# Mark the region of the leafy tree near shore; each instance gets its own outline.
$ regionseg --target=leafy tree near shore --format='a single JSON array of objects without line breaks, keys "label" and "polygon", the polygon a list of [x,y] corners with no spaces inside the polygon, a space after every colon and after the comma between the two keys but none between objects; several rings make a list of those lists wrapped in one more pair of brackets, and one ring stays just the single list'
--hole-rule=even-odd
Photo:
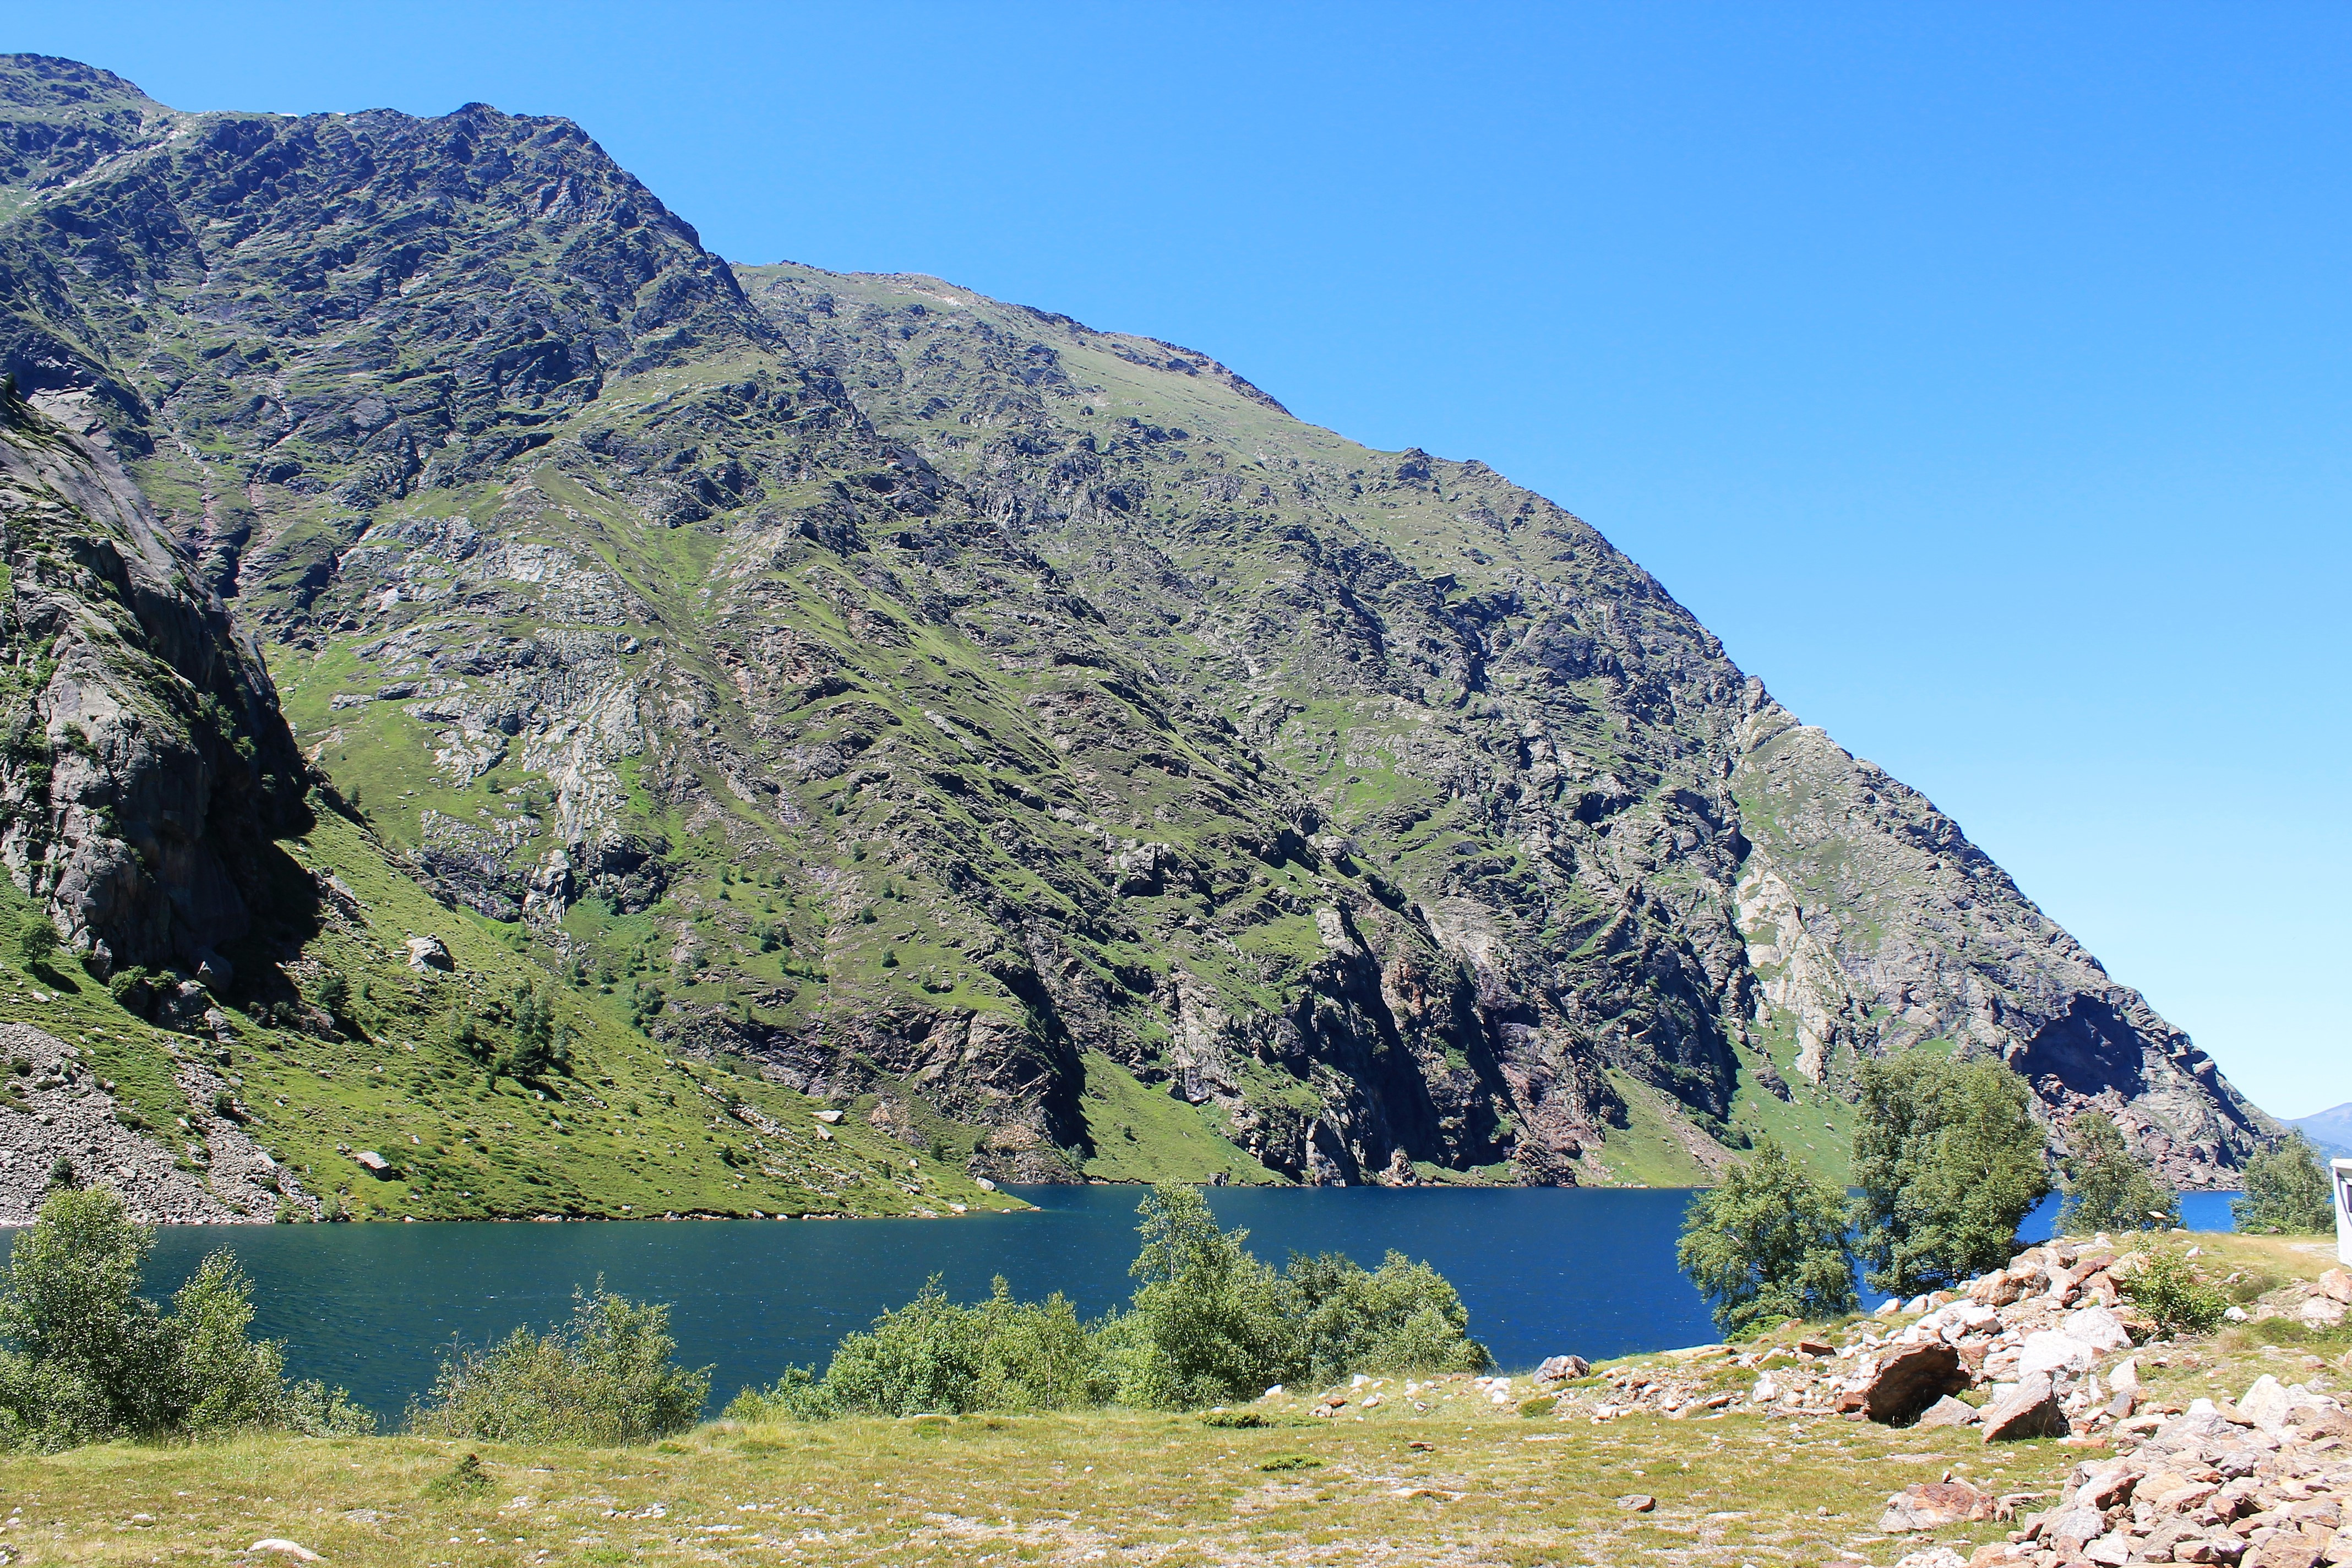
[{"label": "leafy tree near shore", "polygon": [[1195,1407],[1256,1394],[1271,1382],[1283,1381],[1297,1361],[1277,1275],[1244,1247],[1248,1232],[1221,1230],[1198,1189],[1169,1183],[1156,1187],[1139,1208],[1143,1246],[1129,1272],[1141,1281],[1129,1311],[1106,1326],[1108,1357],[1113,1365],[1120,1403],[1145,1407]]},{"label": "leafy tree near shore", "polygon": [[1861,1064],[1852,1173],[1861,1194],[1853,1204],[1856,1254],[1868,1264],[1872,1287],[1904,1296],[1932,1289],[2008,1264],[2019,1223],[2050,1190],[2042,1129],[2031,1114],[2032,1093],[2022,1079],[1997,1060],[1945,1057],[1918,1051]]},{"label": "leafy tree near shore", "polygon": [[1686,1211],[1676,1256],[1678,1266],[1713,1303],[1717,1327],[1730,1338],[1792,1318],[1818,1320],[1840,1316],[1858,1308],[1851,1258],[1845,1247],[1846,1201],[1843,1193],[1808,1173],[1777,1140],[1760,1138],[1750,1159],[1731,1168],[1718,1185],[1697,1193]]},{"label": "leafy tree near shore", "polygon": [[2178,1195],[2159,1187],[2105,1113],[2095,1110],[2083,1112],[2065,1131],[2072,1151],[2063,1162],[2063,1202],[2057,1220],[2060,1230],[2074,1234],[2098,1231],[2116,1232],[2167,1228],[2179,1223]]},{"label": "leafy tree near shore", "polygon": [[0,1447],[48,1451],[110,1439],[199,1436],[255,1429],[342,1434],[372,1429],[373,1418],[350,1405],[344,1392],[314,1383],[287,1384],[278,1344],[251,1340],[251,1286],[229,1253],[215,1252],[175,1295],[169,1313],[135,1293],[142,1266],[154,1241],[152,1230],[130,1220],[114,1192],[59,1190],[45,1200],[37,1222],[16,1237],[0,1290]]},{"label": "leafy tree near shore", "polygon": [[2243,1171],[2244,1197],[2232,1204],[2233,1221],[2238,1231],[2258,1234],[2315,1233],[2332,1231],[2335,1223],[2330,1177],[2315,1145],[2298,1130],[2290,1130],[2284,1138],[2257,1153]]}]

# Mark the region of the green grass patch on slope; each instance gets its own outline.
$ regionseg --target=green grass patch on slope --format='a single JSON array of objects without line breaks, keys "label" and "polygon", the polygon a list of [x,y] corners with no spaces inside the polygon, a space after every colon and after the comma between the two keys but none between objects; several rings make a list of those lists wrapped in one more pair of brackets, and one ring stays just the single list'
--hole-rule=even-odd
[{"label": "green grass patch on slope", "polygon": [[1212,1182],[1221,1175],[1231,1184],[1277,1184],[1283,1179],[1221,1135],[1206,1110],[1142,1084],[1130,1072],[1097,1051],[1086,1054],[1082,1109],[1096,1153],[1083,1166],[1087,1177],[1117,1182]]},{"label": "green grass patch on slope", "polygon": [[1609,1169],[1612,1184],[1664,1187],[1689,1187],[1711,1184],[1711,1173],[1689,1151],[1656,1091],[1622,1071],[1611,1068],[1607,1078],[1627,1106],[1627,1127],[1605,1129],[1601,1160]]}]

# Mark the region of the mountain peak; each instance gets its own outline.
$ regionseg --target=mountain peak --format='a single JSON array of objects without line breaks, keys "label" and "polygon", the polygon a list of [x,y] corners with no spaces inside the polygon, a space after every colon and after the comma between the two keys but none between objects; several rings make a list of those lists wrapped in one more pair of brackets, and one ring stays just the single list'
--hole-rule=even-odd
[{"label": "mountain peak", "polygon": [[74,60],[29,53],[0,53],[0,102],[20,110],[46,110],[101,108],[125,103],[148,110],[163,110],[133,83],[111,72]]}]

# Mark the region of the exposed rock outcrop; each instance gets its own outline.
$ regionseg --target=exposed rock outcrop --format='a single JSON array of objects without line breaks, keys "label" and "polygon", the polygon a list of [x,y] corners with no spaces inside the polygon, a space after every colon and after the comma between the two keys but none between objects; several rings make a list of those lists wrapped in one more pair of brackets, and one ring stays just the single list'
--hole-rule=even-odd
[{"label": "exposed rock outcrop", "polygon": [[117,966],[229,968],[224,950],[253,929],[256,872],[271,838],[304,819],[308,772],[278,710],[278,697],[257,653],[237,636],[221,602],[192,583],[186,561],[162,533],[151,508],[114,459],[107,437],[77,399],[58,399],[44,412],[0,386],[0,545],[5,552],[9,592],[0,617],[0,866],[54,915],[69,948],[89,955],[101,978]]}]

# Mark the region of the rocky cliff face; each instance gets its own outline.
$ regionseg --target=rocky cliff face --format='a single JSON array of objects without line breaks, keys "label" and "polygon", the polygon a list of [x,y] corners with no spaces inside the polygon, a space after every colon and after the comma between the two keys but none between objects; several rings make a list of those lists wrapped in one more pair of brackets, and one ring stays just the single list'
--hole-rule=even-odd
[{"label": "rocky cliff face", "polygon": [[[17,56],[0,70],[16,216],[0,228],[0,355],[27,390],[90,410],[193,568],[186,603],[219,595],[259,634],[300,743],[445,898],[512,927],[554,965],[606,978],[639,1026],[684,1054],[737,1056],[803,1090],[874,1097],[877,1125],[1001,1176],[1187,1167],[1185,1150],[1221,1138],[1279,1174],[1309,1181],[1696,1179],[1759,1130],[1818,1142],[1856,1057],[1924,1043],[2001,1053],[2032,1078],[2058,1124],[2096,1104],[2187,1184],[2221,1182],[2266,1126],[2199,1053],[2053,925],[1931,805],[1790,718],[1658,584],[1577,518],[1477,464],[1364,449],[1309,425],[1205,356],[914,279],[729,267],[573,125],[470,106],[446,117],[177,115],[88,67]],[[204,678],[256,747],[195,752],[264,826],[299,769],[260,730],[267,683],[244,664]],[[103,899],[65,897],[76,931],[115,942]]]},{"label": "rocky cliff face", "polygon": [[101,976],[120,966],[176,968],[225,977],[233,966],[222,952],[254,928],[253,873],[271,839],[302,822],[307,774],[258,653],[234,635],[221,601],[200,588],[113,458],[102,426],[84,419],[79,397],[59,397],[44,415],[0,383],[0,547],[5,547],[9,592],[0,613],[0,862],[22,889],[47,904],[69,945],[87,953]]}]

